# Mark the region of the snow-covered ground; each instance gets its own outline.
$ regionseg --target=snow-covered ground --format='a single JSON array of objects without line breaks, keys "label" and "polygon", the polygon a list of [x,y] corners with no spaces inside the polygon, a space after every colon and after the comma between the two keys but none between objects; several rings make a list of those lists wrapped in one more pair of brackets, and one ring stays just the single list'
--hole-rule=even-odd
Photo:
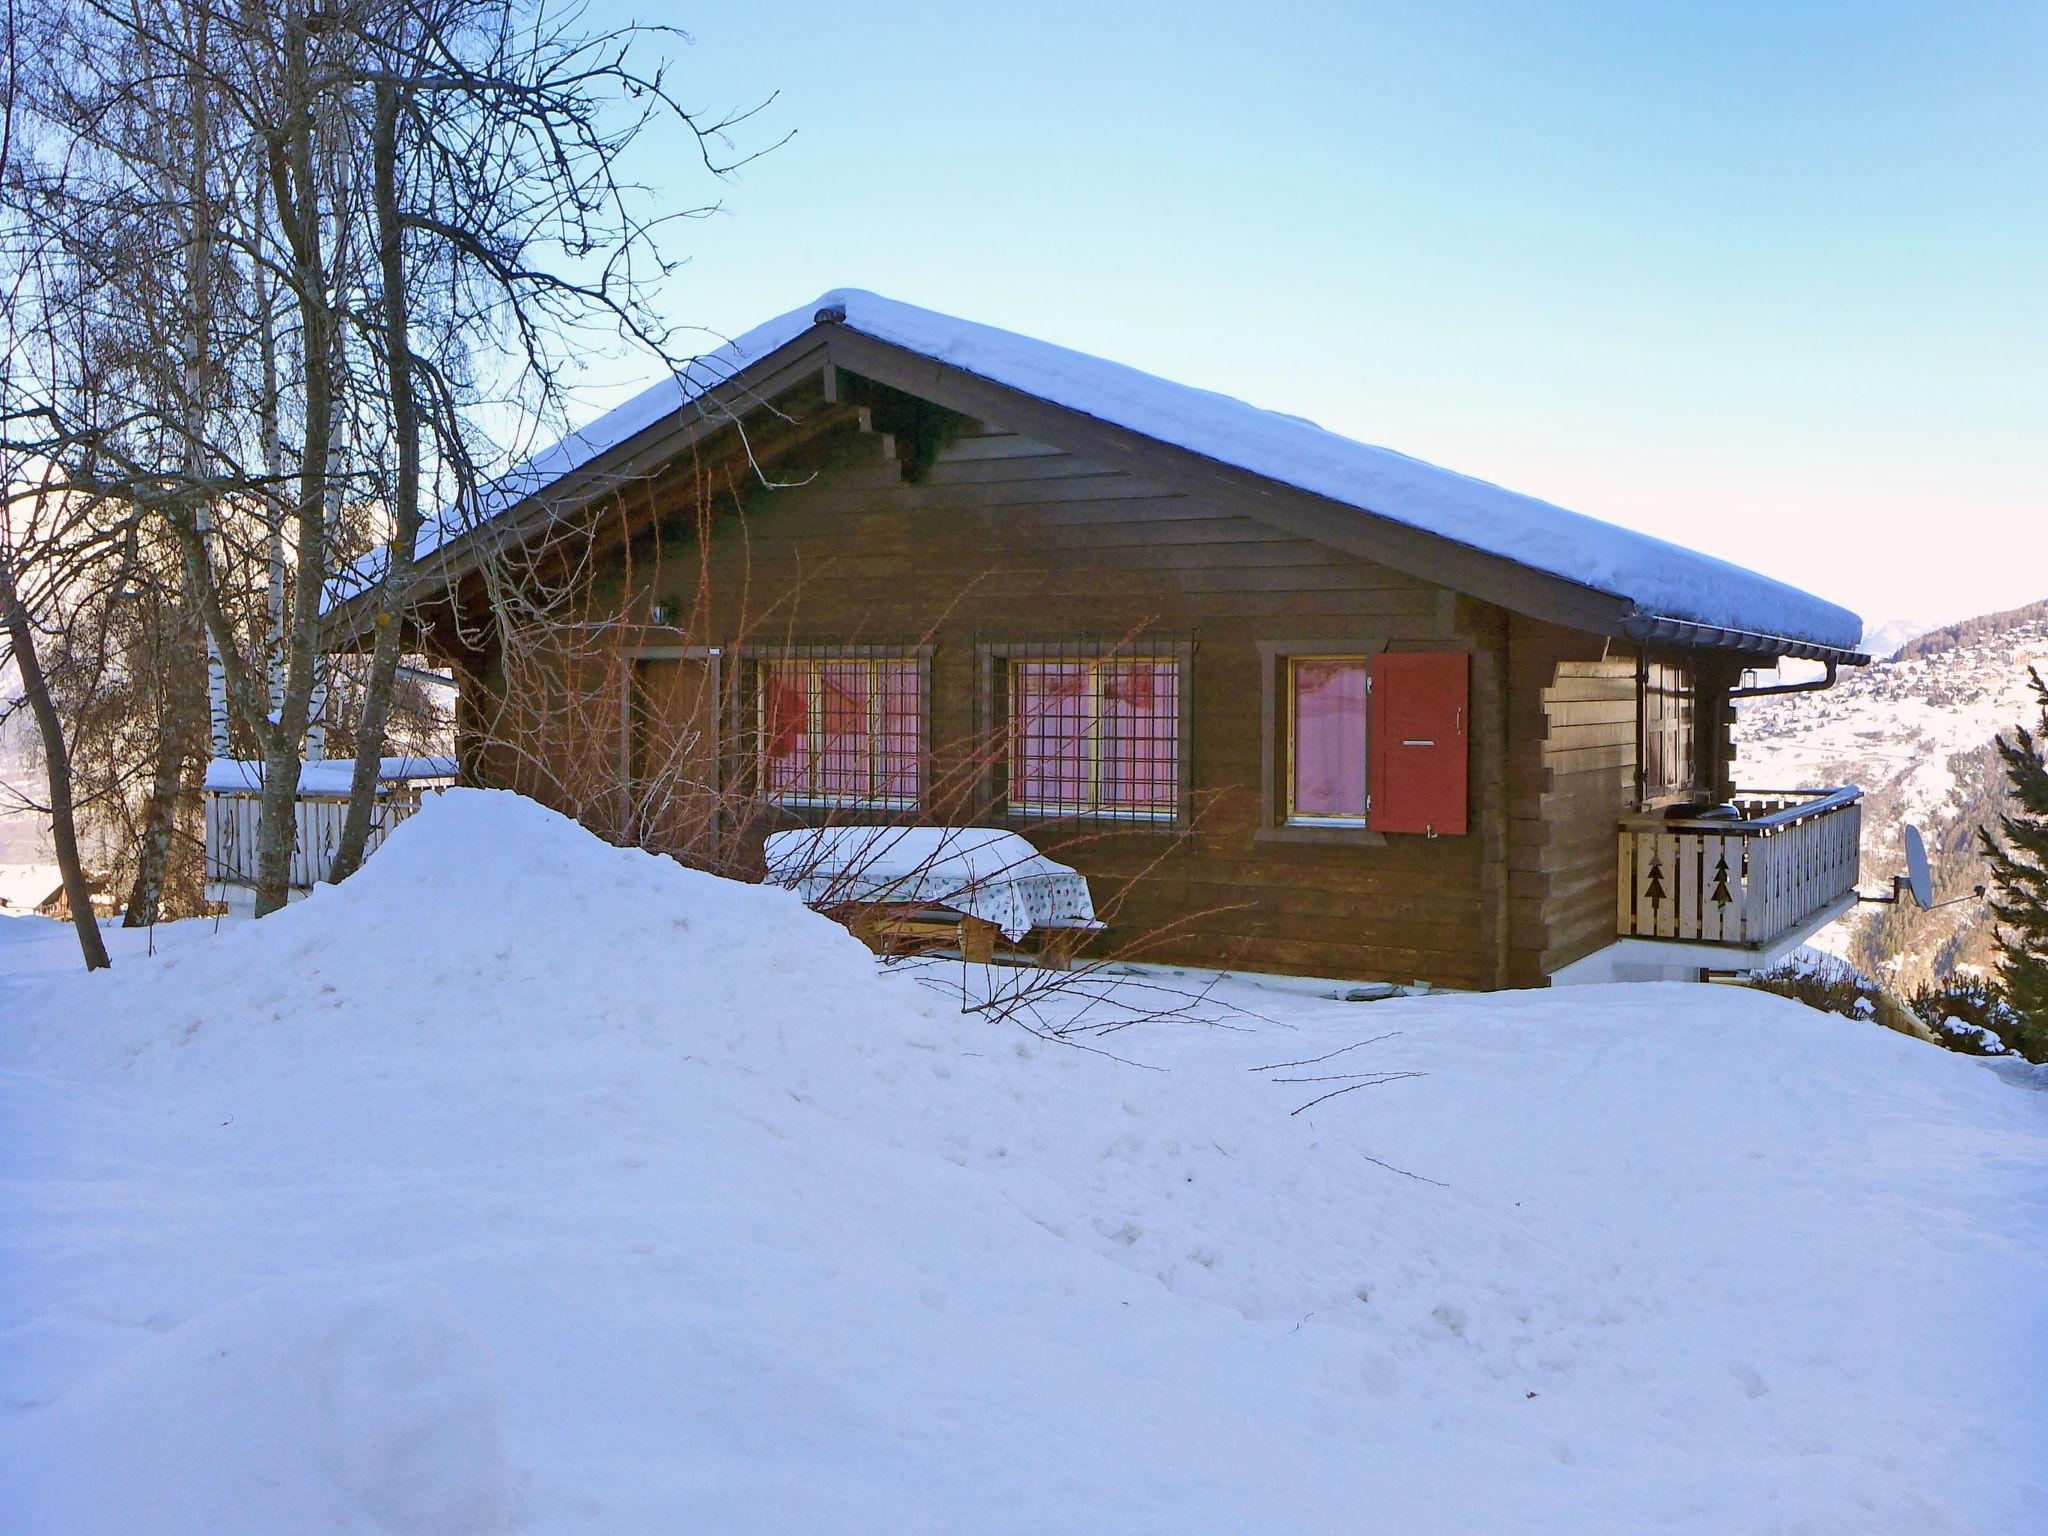
[{"label": "snow-covered ground", "polygon": [[[613,849],[509,796],[453,792],[405,825],[353,881],[257,924],[159,929],[153,960],[124,932],[113,973],[85,978],[57,925],[0,917],[0,1520],[7,1533],[740,1532],[2039,1532],[2048,1504],[2048,1097],[2030,1076],[1744,990],[1647,986],[1355,1004],[1226,981],[1192,1021],[1148,1023],[1064,1045],[957,1008],[958,972],[881,974],[857,944],[781,892],[733,885]],[[1301,1108],[1365,1072],[1414,1073]],[[1131,980],[1112,1006],[1162,1001]]]}]

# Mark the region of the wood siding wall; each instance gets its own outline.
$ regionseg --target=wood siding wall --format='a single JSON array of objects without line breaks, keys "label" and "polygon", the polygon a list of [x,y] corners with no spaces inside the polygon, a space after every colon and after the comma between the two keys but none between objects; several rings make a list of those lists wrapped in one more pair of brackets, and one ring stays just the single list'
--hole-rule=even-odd
[{"label": "wood siding wall", "polygon": [[[1195,824],[1183,834],[1084,822],[1029,828],[1034,843],[1089,875],[1101,903],[1119,897],[1109,947],[1153,960],[1470,988],[1531,984],[1614,937],[1615,825],[1634,792],[1634,656],[1596,637],[1539,623],[1277,529],[1247,514],[998,429],[969,426],[907,469],[895,442],[860,416],[773,466],[782,488],[755,488],[713,522],[708,546],[675,533],[695,526],[693,465],[635,493],[669,534],[607,551],[590,614],[636,640],[721,646],[730,663],[739,644],[928,645],[933,780],[966,781],[986,740],[981,646],[1146,634],[1189,646],[1190,762]],[[1455,837],[1349,835],[1319,842],[1271,825],[1262,804],[1264,668],[1294,646],[1319,650],[1458,649],[1472,652],[1471,832]],[[502,657],[466,657],[475,686],[463,711],[466,768],[479,779],[553,799],[534,759],[491,744],[524,707],[506,694]],[[927,808],[939,820],[961,820],[986,811],[969,796]],[[683,617],[664,630],[641,629],[655,602]],[[552,755],[587,757],[587,744]]]},{"label": "wood siding wall", "polygon": [[1510,836],[1509,875],[1510,984],[1537,985],[1553,972],[1614,940],[1613,891],[1617,818],[1634,803],[1636,760],[1635,652],[1631,648],[1517,616],[1510,620],[1509,731]]}]

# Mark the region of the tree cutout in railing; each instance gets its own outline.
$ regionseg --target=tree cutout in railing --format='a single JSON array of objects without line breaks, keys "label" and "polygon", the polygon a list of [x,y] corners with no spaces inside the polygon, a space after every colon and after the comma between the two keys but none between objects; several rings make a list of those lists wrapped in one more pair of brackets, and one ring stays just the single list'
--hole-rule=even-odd
[{"label": "tree cutout in railing", "polygon": [[1663,880],[1660,856],[1653,856],[1647,875],[1644,894],[1654,909],[1660,908],[1666,896]]},{"label": "tree cutout in railing", "polygon": [[1733,899],[1729,884],[1729,868],[1725,852],[1718,859],[1714,874],[1714,881],[1710,899],[1715,905],[1724,907],[1732,904]]}]

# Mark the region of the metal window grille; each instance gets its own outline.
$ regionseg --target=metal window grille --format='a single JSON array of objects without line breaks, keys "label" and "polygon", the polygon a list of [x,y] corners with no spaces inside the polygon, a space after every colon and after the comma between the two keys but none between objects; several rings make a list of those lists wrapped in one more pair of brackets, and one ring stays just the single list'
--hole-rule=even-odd
[{"label": "metal window grille", "polygon": [[1182,668],[1177,655],[1078,653],[1063,648],[1015,652],[1003,656],[1000,692],[1006,710],[1005,761],[1009,812],[1048,816],[1082,815],[1152,821],[1176,818],[1181,806]]},{"label": "metal window grille", "polygon": [[781,804],[904,809],[919,804],[926,749],[927,698],[924,669],[916,653],[852,647],[789,647],[752,658],[754,756],[761,792]]}]

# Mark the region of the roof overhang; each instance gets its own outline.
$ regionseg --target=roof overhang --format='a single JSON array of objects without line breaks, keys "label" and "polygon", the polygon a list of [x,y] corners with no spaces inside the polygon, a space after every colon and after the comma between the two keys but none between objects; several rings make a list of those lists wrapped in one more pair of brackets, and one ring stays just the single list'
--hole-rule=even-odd
[{"label": "roof overhang", "polygon": [[[666,463],[828,368],[836,368],[1235,509],[1281,530],[1538,620],[1635,643],[1863,665],[1870,659],[1859,651],[1761,631],[1730,629],[1646,612],[1627,599],[1344,501],[1334,500],[1007,385],[853,328],[839,309],[823,308],[805,330],[675,410],[423,556],[415,568],[415,608],[443,601],[452,587],[497,552],[524,547],[611,492],[655,473]],[[378,588],[372,585],[335,603],[323,617],[323,644],[342,649],[369,633],[378,613]]]},{"label": "roof overhang", "polygon": [[1852,648],[1835,647],[1785,636],[1702,624],[1694,621],[1653,614],[1636,613],[1623,621],[1619,634],[1641,643],[1727,651],[1760,656],[1791,657],[1856,666],[1868,665],[1870,656]]},{"label": "roof overhang", "polygon": [[[750,414],[771,408],[772,401],[820,373],[827,362],[825,338],[815,326],[627,438],[477,524],[456,534],[419,559],[414,569],[412,608],[417,609],[443,601],[458,582],[479,569],[495,554],[525,547],[612,492],[646,479],[679,455],[718,433],[739,426]],[[327,607],[322,617],[322,645],[342,650],[371,634],[380,608],[380,585],[374,581]]]}]

